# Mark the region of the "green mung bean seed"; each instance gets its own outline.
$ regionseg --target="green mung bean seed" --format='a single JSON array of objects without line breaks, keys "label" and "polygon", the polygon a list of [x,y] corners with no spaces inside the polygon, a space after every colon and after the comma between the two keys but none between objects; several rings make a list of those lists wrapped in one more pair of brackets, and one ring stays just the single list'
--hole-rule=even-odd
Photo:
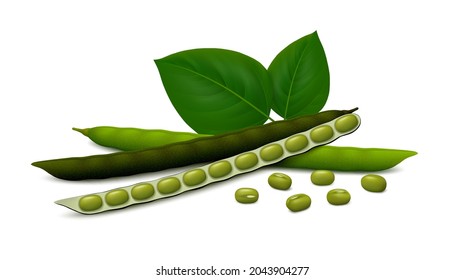
[{"label": "green mung bean seed", "polygon": [[176,192],[181,186],[180,180],[174,177],[167,177],[169,178],[162,179],[162,180],[158,182],[157,187],[158,191],[162,194],[168,194]]},{"label": "green mung bean seed", "polygon": [[334,182],[335,178],[335,176],[333,172],[328,170],[316,170],[311,173],[311,179],[312,183],[319,186],[323,186],[330,185]]},{"label": "green mung bean seed", "polygon": [[260,156],[263,160],[268,161],[272,161],[277,159],[282,156],[284,152],[282,147],[278,144],[272,144],[266,146],[260,150]]},{"label": "green mung bean seed", "polygon": [[122,189],[119,189],[108,192],[105,196],[105,200],[108,205],[113,206],[119,205],[124,203],[128,201],[129,197],[129,196],[126,190]]},{"label": "green mung bean seed", "polygon": [[311,203],[311,199],[308,195],[304,194],[298,194],[290,196],[287,200],[286,203],[287,208],[293,212],[303,211],[304,210],[310,207]]},{"label": "green mung bean seed", "polygon": [[237,189],[235,193],[235,197],[236,201],[240,202],[245,204],[254,203],[258,200],[259,196],[259,194],[257,190],[252,188],[239,188],[241,189]]},{"label": "green mung bean seed", "polygon": [[330,126],[326,125],[322,125],[312,130],[310,134],[311,140],[317,143],[320,143],[329,140],[334,134],[333,130]]},{"label": "green mung bean seed", "polygon": [[131,196],[136,200],[144,200],[149,198],[153,196],[155,192],[155,191],[154,187],[150,184],[146,183],[140,183],[142,184],[135,185],[131,190]]},{"label": "green mung bean seed", "polygon": [[235,164],[237,168],[243,170],[248,169],[253,167],[258,163],[258,159],[257,155],[251,152],[249,152],[238,156],[235,160]]},{"label": "green mung bean seed", "polygon": [[291,187],[292,183],[292,179],[287,175],[283,173],[272,173],[268,178],[268,184],[272,187],[276,189],[283,190],[287,190]]},{"label": "green mung bean seed", "polygon": [[187,172],[183,175],[183,179],[184,183],[188,186],[194,186],[199,184],[205,181],[207,177],[206,176],[206,172],[201,169],[195,169]]},{"label": "green mung bean seed", "polygon": [[227,175],[232,171],[232,167],[230,163],[227,161],[224,160],[217,162],[210,165],[208,171],[211,177],[215,178],[219,178]]},{"label": "green mung bean seed", "polygon": [[358,125],[358,119],[352,115],[348,115],[340,118],[335,122],[335,127],[337,131],[343,133],[351,130]]},{"label": "green mung bean seed", "polygon": [[84,211],[94,211],[100,208],[103,204],[103,202],[100,196],[96,195],[86,195],[79,199],[79,208]]},{"label": "green mung bean seed", "polygon": [[285,142],[285,146],[288,151],[291,152],[295,152],[299,151],[303,149],[307,146],[309,142],[307,138],[303,135],[297,135],[290,138]]},{"label": "green mung bean seed", "polygon": [[379,175],[372,174],[368,174],[368,175],[363,176],[361,180],[361,184],[364,189],[371,192],[382,192],[386,189],[387,183],[384,177],[383,177]]},{"label": "green mung bean seed", "polygon": [[334,190],[330,190],[327,194],[327,200],[330,204],[335,205],[343,205],[349,203],[349,202],[351,198],[350,194],[347,190],[343,189],[332,189]]}]

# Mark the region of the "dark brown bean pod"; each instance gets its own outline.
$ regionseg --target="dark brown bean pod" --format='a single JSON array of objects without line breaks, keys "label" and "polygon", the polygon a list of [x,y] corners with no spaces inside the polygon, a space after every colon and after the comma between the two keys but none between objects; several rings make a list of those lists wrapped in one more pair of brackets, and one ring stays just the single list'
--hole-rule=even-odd
[{"label": "dark brown bean pod", "polygon": [[331,110],[312,115],[303,116],[289,120],[277,121],[260,126],[252,127],[229,133],[172,144],[161,147],[136,151],[112,153],[108,154],[47,160],[32,163],[32,165],[41,168],[57,178],[68,180],[101,179],[113,177],[133,175],[141,173],[152,172],[194,164],[214,161],[233,156],[243,152],[255,149],[268,143],[282,139],[332,120],[343,115],[355,112],[357,108],[350,110]]}]

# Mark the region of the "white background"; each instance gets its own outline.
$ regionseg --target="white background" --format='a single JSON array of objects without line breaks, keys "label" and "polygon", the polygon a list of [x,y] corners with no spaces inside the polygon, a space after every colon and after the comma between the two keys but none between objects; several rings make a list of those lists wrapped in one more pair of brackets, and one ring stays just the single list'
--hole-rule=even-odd
[{"label": "white background", "polygon": [[[456,1],[213,1],[148,1],[4,1],[0,4],[1,180],[0,279],[165,279],[154,275],[160,266],[236,268],[248,271],[250,266],[310,266],[308,276],[274,277],[281,279],[465,279],[463,264],[465,248],[463,222],[465,191],[463,176],[463,109],[465,50],[463,8]],[[334,186],[347,188],[353,196],[350,204],[340,207],[331,206],[324,199],[329,188],[310,185],[308,171],[286,171],[295,180],[291,190],[282,192],[269,188],[266,183],[267,175],[280,169],[266,169],[163,201],[94,216],[80,215],[52,203],[58,199],[119,187],[169,174],[173,171],[100,181],[70,182],[55,179],[29,163],[40,160],[111,152],[93,144],[70,128],[102,125],[129,126],[190,131],[169,102],[153,60],[183,50],[204,47],[233,49],[253,57],[267,66],[282,48],[317,29],[327,55],[331,76],[331,93],[324,109],[348,109],[358,106],[363,125],[357,132],[338,141],[333,145],[409,149],[420,153],[392,170],[380,173],[388,179],[388,189],[382,194],[367,193],[358,184],[363,173],[337,173]],[[285,206],[286,197],[299,192],[308,193],[314,201],[307,211],[292,214]],[[251,206],[235,203],[234,192],[238,187],[256,187],[260,192],[260,200]],[[220,279],[259,279],[244,274],[239,277],[214,277]],[[187,276],[166,279],[201,279]]]}]

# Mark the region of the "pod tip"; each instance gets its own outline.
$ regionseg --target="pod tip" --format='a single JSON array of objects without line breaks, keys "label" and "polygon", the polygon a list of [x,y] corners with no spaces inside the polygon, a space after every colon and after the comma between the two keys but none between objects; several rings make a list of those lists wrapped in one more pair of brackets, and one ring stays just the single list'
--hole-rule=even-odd
[{"label": "pod tip", "polygon": [[86,136],[88,136],[88,130],[87,128],[83,129],[74,127],[72,129],[81,133]]},{"label": "pod tip", "polygon": [[76,207],[76,205],[73,205],[73,203],[72,199],[68,199],[70,198],[66,199],[63,199],[55,201],[54,203],[58,205],[63,206],[78,213],[83,214],[84,214],[83,212],[79,211]]}]

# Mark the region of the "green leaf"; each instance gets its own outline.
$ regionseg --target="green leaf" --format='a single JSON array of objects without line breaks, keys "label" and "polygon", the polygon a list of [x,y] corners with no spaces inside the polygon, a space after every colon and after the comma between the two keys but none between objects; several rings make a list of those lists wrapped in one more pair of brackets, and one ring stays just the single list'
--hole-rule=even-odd
[{"label": "green leaf", "polygon": [[282,117],[287,119],[302,115],[318,113],[324,106],[328,97],[330,81],[328,65],[323,47],[316,32],[315,32],[294,42],[281,51],[275,58],[270,65],[268,70],[273,84],[273,98],[272,109]]},{"label": "green leaf", "polygon": [[222,49],[194,49],[173,54],[161,59],[155,60],[165,89],[173,105],[178,113],[189,126],[198,133],[205,134],[217,134],[263,124],[268,119],[271,108],[271,83],[266,69],[257,61],[241,53]]}]

